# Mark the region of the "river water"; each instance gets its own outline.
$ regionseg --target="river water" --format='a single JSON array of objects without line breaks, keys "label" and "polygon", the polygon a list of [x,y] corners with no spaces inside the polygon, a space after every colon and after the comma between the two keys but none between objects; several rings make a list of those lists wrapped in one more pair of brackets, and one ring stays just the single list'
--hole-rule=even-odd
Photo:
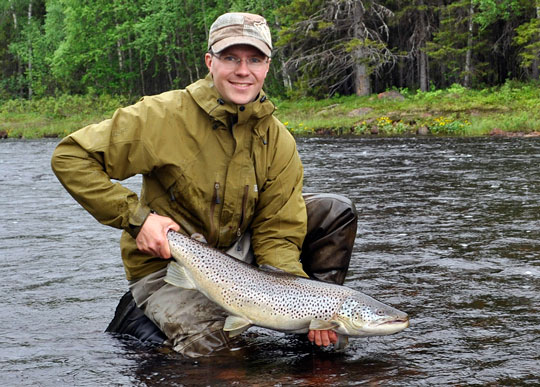
[{"label": "river water", "polygon": [[[353,138],[298,138],[298,146],[305,168],[305,192],[338,192],[353,199],[360,214],[356,244],[346,284],[411,314],[411,328],[392,336],[352,339],[349,347],[341,353],[315,348],[301,339],[257,328],[248,330],[241,349],[218,357],[186,360],[163,348],[146,347],[132,341],[119,339],[103,332],[113,315],[117,302],[126,289],[117,241],[121,232],[98,224],[64,190],[50,171],[49,160],[57,141],[0,141],[0,257],[3,268],[0,275],[0,364],[2,385],[79,386],[110,385],[158,386],[249,385],[260,386],[427,385],[531,385],[540,383],[540,139],[453,138],[393,139]],[[135,177],[126,183],[135,190],[141,182]]]}]

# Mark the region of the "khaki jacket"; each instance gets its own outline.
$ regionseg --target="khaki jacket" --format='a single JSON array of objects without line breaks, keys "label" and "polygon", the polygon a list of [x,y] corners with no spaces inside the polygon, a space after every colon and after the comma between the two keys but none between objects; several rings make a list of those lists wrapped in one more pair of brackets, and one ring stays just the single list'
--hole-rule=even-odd
[{"label": "khaki jacket", "polygon": [[[151,210],[175,220],[185,234],[202,233],[210,245],[222,250],[228,248],[248,229],[252,232],[252,243],[257,263],[270,265],[294,274],[306,276],[299,261],[300,251],[306,231],[306,208],[301,194],[303,171],[294,140],[283,125],[272,114],[275,108],[262,91],[256,101],[242,106],[226,103],[220,98],[209,76],[183,89],[141,99],[137,104],[117,110],[111,119],[84,128],[64,138],[57,147],[52,157],[52,168],[61,182],[74,198],[101,223],[125,230],[121,238],[122,257],[128,280],[139,279],[166,266],[168,261],[141,253],[136,247],[134,238]],[[140,196],[110,179],[121,181],[137,174],[143,174],[143,181]]]}]

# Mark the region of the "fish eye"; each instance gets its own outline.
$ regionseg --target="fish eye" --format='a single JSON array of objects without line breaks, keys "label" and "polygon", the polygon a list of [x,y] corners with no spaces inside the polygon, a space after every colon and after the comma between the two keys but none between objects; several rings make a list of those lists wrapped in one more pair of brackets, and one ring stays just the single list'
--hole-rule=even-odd
[{"label": "fish eye", "polygon": [[384,312],[380,309],[379,308],[376,312],[377,315],[379,316],[383,316],[384,314]]}]

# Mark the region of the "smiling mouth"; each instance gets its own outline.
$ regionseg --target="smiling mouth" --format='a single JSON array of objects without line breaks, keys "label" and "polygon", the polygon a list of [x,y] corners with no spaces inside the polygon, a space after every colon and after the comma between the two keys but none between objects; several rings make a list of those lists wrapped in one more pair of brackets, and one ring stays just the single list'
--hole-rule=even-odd
[{"label": "smiling mouth", "polygon": [[229,82],[234,86],[244,88],[250,87],[252,85],[248,83],[247,83]]}]

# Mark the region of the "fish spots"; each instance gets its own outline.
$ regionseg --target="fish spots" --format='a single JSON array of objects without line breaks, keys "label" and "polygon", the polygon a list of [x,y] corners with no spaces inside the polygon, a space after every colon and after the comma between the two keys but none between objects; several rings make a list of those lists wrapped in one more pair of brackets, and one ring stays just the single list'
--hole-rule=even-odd
[{"label": "fish spots", "polygon": [[312,319],[329,321],[337,316],[342,321],[348,321],[345,333],[354,334],[354,326],[361,327],[365,321],[381,320],[380,310],[386,315],[389,307],[361,293],[347,287],[297,277],[283,272],[260,270],[251,265],[233,258],[219,251],[176,232],[170,231],[168,235],[171,252],[176,261],[185,268],[200,292],[233,315],[242,317],[256,325],[284,331],[307,329]]},{"label": "fish spots", "polygon": [[375,320],[377,317],[375,312],[373,308],[364,301],[353,298],[349,298],[344,301],[339,310],[338,314],[342,317],[358,322],[369,322]]},{"label": "fish spots", "polygon": [[322,283],[315,283],[322,286],[321,288],[315,287],[313,281],[281,273],[260,272],[252,267],[242,265],[237,268],[235,275],[236,281],[230,286],[221,289],[221,294],[225,302],[232,307],[250,309],[256,312],[262,310],[272,318],[279,318],[296,321],[317,319],[330,319],[341,302],[343,294],[335,291],[332,286],[328,287]]}]

